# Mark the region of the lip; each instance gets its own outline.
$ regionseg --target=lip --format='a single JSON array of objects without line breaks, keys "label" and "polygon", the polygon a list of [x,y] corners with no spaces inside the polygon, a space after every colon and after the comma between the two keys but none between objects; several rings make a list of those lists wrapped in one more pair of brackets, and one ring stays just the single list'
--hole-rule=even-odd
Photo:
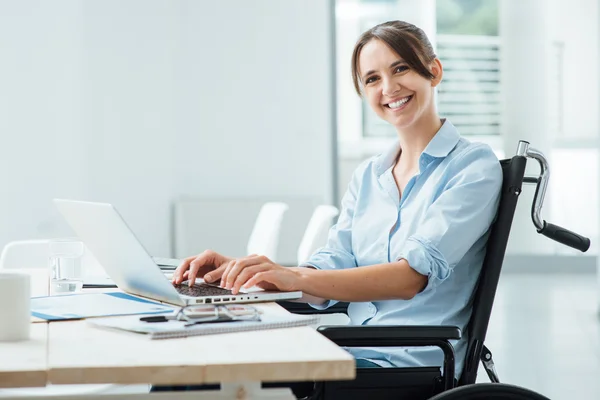
[{"label": "lip", "polygon": [[407,97],[413,96],[411,95],[406,95],[404,96],[400,96],[396,98],[392,99],[385,103],[383,103],[383,106],[386,106],[391,103],[399,101]]},{"label": "lip", "polygon": [[[389,102],[384,104],[383,106],[386,110],[390,112],[395,113],[402,111],[408,105],[409,105],[412,100],[414,96],[415,95],[409,95],[407,96],[403,96],[395,99]],[[393,102],[396,102],[403,99],[409,97],[411,98],[405,103],[403,105],[396,109],[392,109],[387,105]]]}]

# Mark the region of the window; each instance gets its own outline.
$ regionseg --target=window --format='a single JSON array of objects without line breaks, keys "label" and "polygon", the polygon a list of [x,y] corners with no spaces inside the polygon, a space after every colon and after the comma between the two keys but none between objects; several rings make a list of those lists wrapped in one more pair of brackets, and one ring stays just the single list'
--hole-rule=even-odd
[{"label": "window", "polygon": [[498,7],[498,0],[436,0],[436,25],[438,34],[453,35],[486,36],[498,36],[499,32]]},{"label": "window", "polygon": [[458,129],[462,135],[500,135],[501,110],[500,97],[500,45],[498,36],[444,35],[437,35],[437,52],[444,66],[444,77],[438,91],[438,106],[440,114],[449,118]]},{"label": "window", "polygon": [[[436,0],[434,11],[423,6],[422,2],[411,3],[395,0],[338,0],[336,10],[338,50],[337,58],[338,78],[338,113],[340,144],[342,152],[360,147],[360,151],[368,153],[379,152],[380,148],[396,138],[395,129],[374,114],[367,104],[357,97],[353,90],[349,64],[353,46],[359,35],[367,29],[379,23],[421,13],[422,19],[430,18],[435,20],[437,35],[429,35],[435,50],[445,68],[444,79],[437,94],[437,104],[440,115],[448,117],[463,135],[486,141],[496,148],[500,148],[501,113],[500,102],[500,60],[501,52],[498,34],[498,0]],[[407,4],[415,5],[408,11]]]}]

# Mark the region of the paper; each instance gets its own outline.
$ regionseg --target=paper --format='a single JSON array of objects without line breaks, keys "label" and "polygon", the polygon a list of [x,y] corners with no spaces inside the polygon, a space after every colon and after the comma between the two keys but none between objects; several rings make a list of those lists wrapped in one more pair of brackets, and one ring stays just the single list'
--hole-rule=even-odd
[{"label": "paper", "polygon": [[108,328],[146,334],[152,339],[165,339],[201,335],[220,334],[233,332],[272,329],[284,328],[316,324],[319,319],[319,315],[298,315],[285,312],[281,313],[277,312],[270,311],[261,313],[261,321],[241,321],[210,323],[199,324],[186,327],[186,322],[182,321],[154,322],[152,323],[141,321],[139,317],[132,316],[128,317],[102,318],[87,321],[94,326],[104,328]]},{"label": "paper", "polygon": [[77,319],[91,317],[139,314],[153,314],[173,312],[176,308],[156,302],[139,298],[122,292],[113,292],[111,293],[94,293],[52,296],[36,297],[31,299],[31,308],[33,316],[47,320],[58,320]]}]

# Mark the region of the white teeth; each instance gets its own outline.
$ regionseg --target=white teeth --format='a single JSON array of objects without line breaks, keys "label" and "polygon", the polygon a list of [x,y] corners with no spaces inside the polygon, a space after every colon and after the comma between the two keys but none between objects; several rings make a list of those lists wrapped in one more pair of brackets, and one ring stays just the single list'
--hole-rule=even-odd
[{"label": "white teeth", "polygon": [[396,102],[390,103],[387,105],[391,108],[394,109],[398,108],[407,102],[410,98],[410,96],[405,98],[404,98]]}]

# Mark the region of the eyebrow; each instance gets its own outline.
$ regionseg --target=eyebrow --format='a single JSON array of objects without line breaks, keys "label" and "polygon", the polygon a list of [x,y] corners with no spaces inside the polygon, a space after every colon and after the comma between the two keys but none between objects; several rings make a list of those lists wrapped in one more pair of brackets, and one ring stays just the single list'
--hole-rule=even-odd
[{"label": "eyebrow", "polygon": [[[392,63],[389,67],[391,69],[401,64],[404,64],[405,62],[405,61],[401,59]],[[376,72],[375,70],[371,70],[369,71],[363,75],[362,80],[364,81],[367,77]]]}]

